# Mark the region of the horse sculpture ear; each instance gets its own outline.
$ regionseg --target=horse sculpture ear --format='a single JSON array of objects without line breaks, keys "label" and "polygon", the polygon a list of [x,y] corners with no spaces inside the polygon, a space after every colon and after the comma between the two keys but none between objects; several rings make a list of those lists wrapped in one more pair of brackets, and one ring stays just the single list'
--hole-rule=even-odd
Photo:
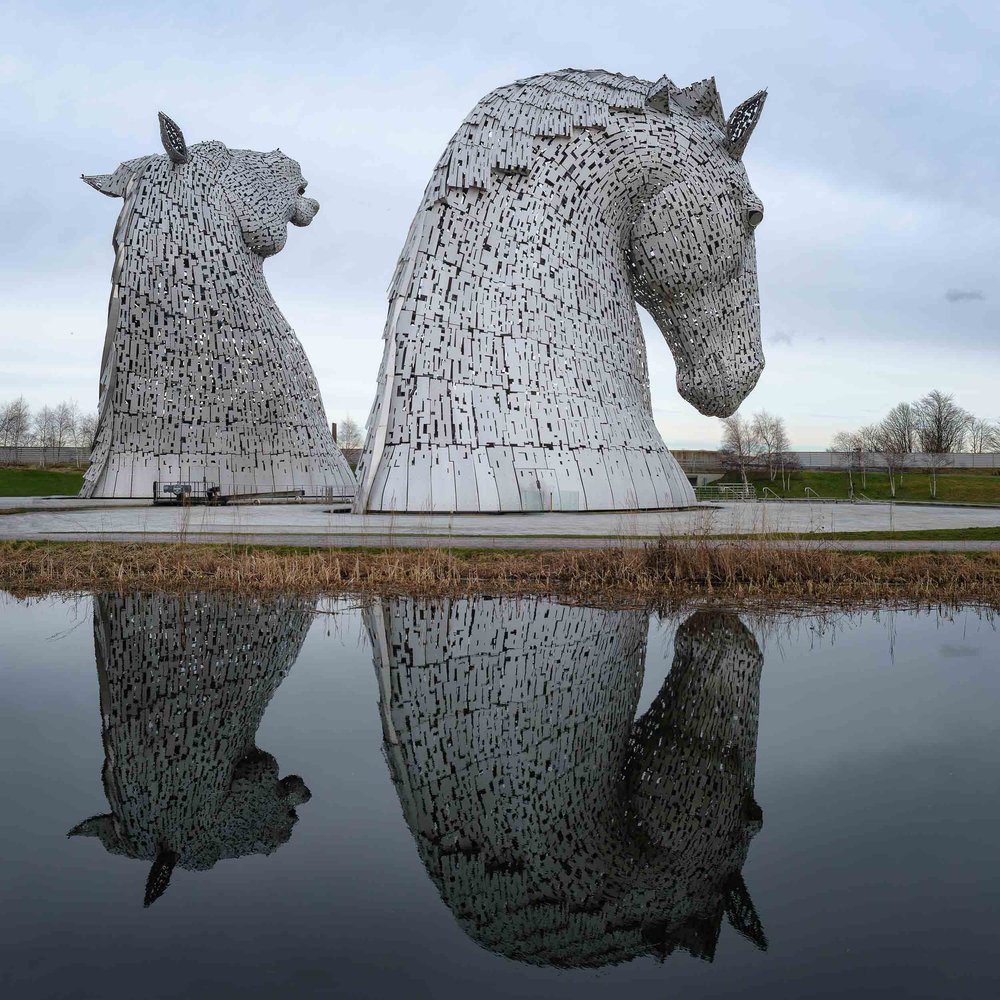
[{"label": "horse sculpture ear", "polygon": [[673,101],[679,106],[684,108],[693,115],[710,117],[722,130],[726,127],[725,117],[714,77],[703,80],[692,84],[676,93],[673,97]]},{"label": "horse sculpture ear", "polygon": [[105,195],[111,197],[124,197],[124,186],[123,179],[115,174],[102,174],[100,175],[81,175],[81,179],[96,190]]},{"label": "horse sculpture ear", "polygon": [[767,96],[766,89],[757,93],[734,109],[725,125],[728,151],[736,160],[741,158],[752,133],[758,122]]},{"label": "horse sculpture ear", "polygon": [[761,921],[756,911],[741,872],[736,872],[730,879],[724,899],[724,911],[731,926],[760,950],[765,952],[768,948],[768,941]]},{"label": "horse sculpture ear", "polygon": [[670,107],[671,95],[677,93],[677,88],[668,77],[663,76],[651,85],[647,95],[647,105],[658,111],[666,114],[670,114]]},{"label": "horse sculpture ear", "polygon": [[165,152],[174,164],[183,164],[189,162],[190,154],[182,132],[175,122],[163,113],[159,111],[158,115],[161,139]]},{"label": "horse sculpture ear", "polygon": [[90,817],[71,829],[66,837],[95,837],[102,838],[114,832],[113,817],[109,814]]},{"label": "horse sculpture ear", "polygon": [[165,892],[168,886],[172,872],[178,860],[178,855],[169,849],[161,848],[153,862],[147,877],[144,896],[144,907],[148,907]]}]

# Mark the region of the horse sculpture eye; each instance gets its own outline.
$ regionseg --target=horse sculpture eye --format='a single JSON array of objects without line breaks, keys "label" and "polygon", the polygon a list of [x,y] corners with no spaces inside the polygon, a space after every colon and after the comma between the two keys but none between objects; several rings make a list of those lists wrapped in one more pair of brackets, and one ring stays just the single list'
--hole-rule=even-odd
[{"label": "horse sculpture eye", "polygon": [[303,184],[299,187],[297,192],[299,196],[303,196],[306,190],[306,186],[307,185]]},{"label": "horse sculpture eye", "polygon": [[747,215],[747,219],[751,227],[754,228],[760,224],[763,219],[763,212],[758,209],[753,209],[748,211]]}]

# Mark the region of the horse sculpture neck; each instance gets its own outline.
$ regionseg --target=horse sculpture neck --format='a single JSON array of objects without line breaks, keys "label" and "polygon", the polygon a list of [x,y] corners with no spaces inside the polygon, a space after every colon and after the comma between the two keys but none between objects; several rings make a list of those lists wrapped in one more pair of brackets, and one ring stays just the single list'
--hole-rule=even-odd
[{"label": "horse sculpture neck", "polygon": [[[489,95],[469,116],[439,162],[412,226],[391,288],[385,354],[359,472],[358,510],[452,511],[597,510],[661,507],[694,501],[692,492],[655,428],[650,407],[645,349],[626,258],[631,223],[652,193],[668,182],[674,169],[673,134],[665,122],[642,111],[648,83],[604,74],[602,80],[574,83],[564,121],[546,118],[536,98],[556,78],[541,78]],[[582,100],[590,83],[604,99]]]},{"label": "horse sculpture neck", "polygon": [[353,475],[329,434],[315,377],[299,342],[273,300],[263,274],[263,255],[283,247],[289,217],[310,220],[317,204],[280,189],[290,181],[278,172],[289,161],[280,154],[252,154],[212,142],[192,147],[188,160],[180,164],[160,155],[125,164],[114,174],[88,179],[97,189],[126,199],[115,230],[113,286],[102,366],[98,433],[82,496],[150,496],[163,484],[180,483],[217,487],[224,495],[302,489],[353,493]]}]

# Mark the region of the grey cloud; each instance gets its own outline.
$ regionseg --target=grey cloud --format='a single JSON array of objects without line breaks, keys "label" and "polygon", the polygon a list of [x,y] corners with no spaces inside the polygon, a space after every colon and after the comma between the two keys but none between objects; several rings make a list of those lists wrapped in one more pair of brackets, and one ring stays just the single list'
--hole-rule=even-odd
[{"label": "grey cloud", "polygon": [[972,300],[983,300],[985,297],[982,291],[978,290],[969,290],[949,289],[945,294],[945,298],[952,303],[961,301]]},{"label": "grey cloud", "polygon": [[791,346],[793,342],[793,338],[791,334],[783,331],[777,331],[768,338],[768,342],[772,344],[782,344],[787,346]]},{"label": "grey cloud", "polygon": [[[253,16],[214,5],[174,5],[167,25],[155,7],[106,0],[104,29],[88,44],[83,75],[78,43],[93,17],[84,5],[13,0],[0,8],[5,95],[4,148],[0,174],[0,400],[24,393],[37,405],[66,397],[94,400],[105,325],[116,205],[81,185],[79,176],[158,149],[155,110],[165,99],[192,141],[216,134],[235,148],[283,148],[301,163],[317,199],[340,202],[268,264],[269,280],[316,368],[330,415],[367,412],[374,395],[385,315],[385,289],[433,165],[465,114],[493,87],[565,65],[602,66],[653,80],[665,72],[680,86],[716,73],[727,111],[766,82],[772,95],[745,158],[751,180],[768,209],[758,239],[761,299],[773,368],[818,349],[835,364],[862,341],[877,359],[888,345],[935,349],[943,342],[985,352],[995,348],[1000,301],[983,295],[994,279],[1000,134],[982,125],[999,78],[993,49],[1000,18],[997,5],[881,5],[845,0],[836,5],[792,4],[780,18],[731,0],[713,6],[721,32],[695,0],[638,4],[646,31],[626,32],[613,5],[584,0],[585,16],[567,20],[561,6],[514,0],[491,11],[489,33],[476,17],[456,17],[454,3],[333,5],[307,0],[297,10],[311,30],[291,34],[281,5],[251,4]],[[57,371],[41,363],[21,332],[28,325],[68,352]],[[650,361],[664,366],[663,399],[675,400],[667,349],[658,333],[650,338]],[[857,363],[854,369],[876,399],[889,392],[893,378]],[[958,291],[983,290],[978,306],[945,297],[948,281],[961,281]],[[971,366],[956,392],[985,381],[984,369]],[[133,64],[128,45],[137,37],[147,38],[141,67]],[[419,94],[419,113],[399,114],[407,94]],[[658,418],[679,428],[688,417],[680,409]],[[823,396],[820,380],[797,391]]]}]

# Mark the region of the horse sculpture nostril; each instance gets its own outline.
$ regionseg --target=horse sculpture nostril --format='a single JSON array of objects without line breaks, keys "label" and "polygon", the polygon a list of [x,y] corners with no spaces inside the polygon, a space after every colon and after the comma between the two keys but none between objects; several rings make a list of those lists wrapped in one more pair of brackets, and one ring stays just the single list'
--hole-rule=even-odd
[{"label": "horse sculpture nostril", "polygon": [[749,211],[747,216],[749,224],[754,228],[762,222],[763,218],[763,212],[757,208]]}]

